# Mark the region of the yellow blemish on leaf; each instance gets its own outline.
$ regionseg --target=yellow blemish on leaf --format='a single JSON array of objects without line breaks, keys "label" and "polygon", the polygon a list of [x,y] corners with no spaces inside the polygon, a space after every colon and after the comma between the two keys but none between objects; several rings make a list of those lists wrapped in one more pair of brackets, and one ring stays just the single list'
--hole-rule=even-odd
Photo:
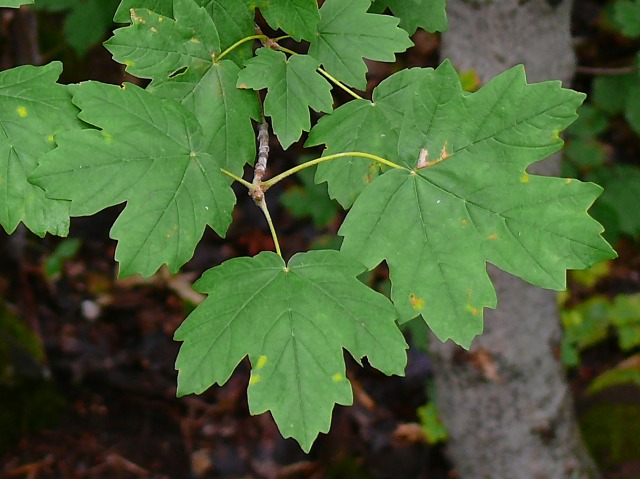
[{"label": "yellow blemish on leaf", "polygon": [[261,376],[257,374],[256,375],[252,375],[249,381],[249,385],[253,385],[256,384],[261,381]]},{"label": "yellow blemish on leaf", "polygon": [[378,164],[375,162],[373,162],[369,164],[369,170],[367,175],[365,175],[364,180],[367,184],[371,183],[373,180],[375,175],[378,171]]},{"label": "yellow blemish on leaf", "polygon": [[520,177],[519,180],[521,183],[529,183],[530,179],[528,174],[527,173],[523,173]]},{"label": "yellow blemish on leaf", "polygon": [[468,224],[468,220],[464,219],[463,218],[462,223],[463,225],[467,225]]},{"label": "yellow blemish on leaf", "polygon": [[190,157],[194,158],[194,156],[195,158],[197,154],[196,153],[192,151],[191,153],[190,151]]},{"label": "yellow blemish on leaf", "polygon": [[158,20],[159,23],[162,23],[164,18],[163,17],[159,17]]},{"label": "yellow blemish on leaf", "polygon": [[497,233],[494,233],[490,234],[487,238],[487,239],[492,240],[494,240],[498,238],[498,234]]},{"label": "yellow blemish on leaf", "polygon": [[48,135],[47,137],[47,141],[51,143],[54,143],[55,142],[54,135]]},{"label": "yellow blemish on leaf", "polygon": [[569,184],[573,182],[573,179],[569,178],[564,181],[566,182],[564,183]]},{"label": "yellow blemish on leaf", "polygon": [[256,367],[256,369],[262,369],[267,364],[268,360],[267,356],[263,355],[261,355],[258,360]]},{"label": "yellow blemish on leaf", "polygon": [[473,315],[476,316],[478,313],[478,309],[471,305],[471,289],[467,290],[467,303],[465,307],[465,310],[469,312]]},{"label": "yellow blemish on leaf", "polygon": [[344,375],[340,373],[336,373],[331,378],[333,382],[341,382],[345,380],[345,379]]},{"label": "yellow blemish on leaf", "polygon": [[130,11],[131,18],[133,23],[138,23],[142,24],[146,23],[144,19],[141,17],[137,15],[136,10],[132,8]]},{"label": "yellow blemish on leaf", "polygon": [[102,132],[101,132],[104,139],[109,143],[113,142],[112,141],[112,136],[107,132],[103,130]]},{"label": "yellow blemish on leaf", "polygon": [[461,85],[464,90],[470,92],[474,92],[478,90],[481,85],[481,81],[478,73],[476,69],[472,69],[459,72],[459,77],[461,81]]},{"label": "yellow blemish on leaf", "polygon": [[130,67],[135,65],[135,62],[130,60],[126,60],[125,62],[124,60],[124,64],[126,67]]},{"label": "yellow blemish on leaf", "polygon": [[151,27],[150,30],[154,33],[158,33],[158,31],[155,27]]},{"label": "yellow blemish on leaf", "polygon": [[16,111],[21,118],[25,118],[28,116],[28,112],[25,106],[19,106]]},{"label": "yellow blemish on leaf", "polygon": [[413,309],[417,311],[420,311],[424,309],[425,305],[425,300],[422,298],[412,293],[409,296],[410,301]]},{"label": "yellow blemish on leaf", "polygon": [[189,42],[198,44],[201,43],[200,39],[194,37],[190,39]]}]

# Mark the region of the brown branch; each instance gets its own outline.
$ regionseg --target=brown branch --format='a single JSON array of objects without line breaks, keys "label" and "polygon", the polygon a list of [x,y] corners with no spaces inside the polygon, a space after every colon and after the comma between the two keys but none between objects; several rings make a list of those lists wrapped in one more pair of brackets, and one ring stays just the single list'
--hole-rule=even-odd
[{"label": "brown branch", "polygon": [[266,173],[269,151],[269,125],[265,122],[260,125],[258,135],[257,137],[259,145],[258,150],[258,156],[254,172],[254,177],[252,183],[253,187],[249,193],[256,203],[260,203],[264,197],[264,190],[262,186],[262,181]]},{"label": "brown branch", "polygon": [[633,73],[637,71],[637,67],[632,65],[631,66],[617,67],[598,67],[578,66],[575,71],[580,74],[595,75],[609,75],[607,76],[623,75]]}]

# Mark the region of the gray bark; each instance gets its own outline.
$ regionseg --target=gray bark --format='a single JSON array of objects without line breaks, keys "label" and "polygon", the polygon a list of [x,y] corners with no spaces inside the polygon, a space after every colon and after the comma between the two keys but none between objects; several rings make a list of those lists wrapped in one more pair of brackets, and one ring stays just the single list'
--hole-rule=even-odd
[{"label": "gray bark", "polygon": [[[558,355],[561,331],[554,292],[542,290],[494,268],[489,269],[498,294],[498,309],[485,311],[485,330],[468,353],[450,342],[444,344],[432,337],[431,348],[433,353],[438,407],[450,434],[448,452],[461,479],[548,479],[597,478],[598,474],[581,441],[573,408],[572,399]],[[554,8],[543,0],[507,0],[483,1],[448,0],[449,31],[443,35],[442,56],[450,58],[459,70],[475,69],[484,82],[513,65],[524,63],[529,82],[556,79],[568,83],[573,74],[575,63],[570,34],[570,2],[566,1]],[[540,174],[557,174],[558,158],[537,164],[531,171]]]}]

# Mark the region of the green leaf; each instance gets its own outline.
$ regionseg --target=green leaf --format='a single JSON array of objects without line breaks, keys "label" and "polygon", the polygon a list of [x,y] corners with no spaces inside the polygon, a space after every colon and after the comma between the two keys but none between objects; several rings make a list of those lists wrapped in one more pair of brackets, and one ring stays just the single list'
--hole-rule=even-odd
[{"label": "green leaf", "polygon": [[[218,22],[224,26],[221,30],[228,34],[228,28],[235,25],[239,28],[244,19],[241,13],[249,10],[246,6],[242,9],[242,2],[230,2],[224,7],[216,2],[207,3],[204,7],[198,7],[193,0],[176,0],[172,10],[175,20],[146,10],[134,10],[134,22],[131,26],[119,29],[105,45],[114,55],[116,60],[127,65],[127,70],[133,75],[154,80],[147,89],[159,96],[177,100],[194,113],[201,125],[212,155],[223,158],[223,167],[237,174],[241,173],[244,164],[253,162],[255,157],[255,135],[251,120],[260,118],[260,105],[254,93],[237,89],[236,84],[239,67],[233,62],[226,59],[216,64],[211,58],[225,48],[227,40],[221,42],[218,33]],[[253,33],[253,23],[249,22],[249,34]],[[232,28],[232,39],[239,33]],[[234,21],[230,17],[239,8]],[[215,13],[216,22],[212,21],[211,12]]]},{"label": "green leaf", "polygon": [[638,78],[636,74],[629,74],[625,75],[597,76],[594,80],[592,90],[592,100],[595,105],[604,111],[611,114],[619,113],[624,111],[629,96],[629,92],[633,85],[638,82]]},{"label": "green leaf", "polygon": [[103,40],[107,32],[113,24],[112,17],[120,0],[73,0],[69,1],[59,0],[39,0],[32,8],[36,10],[45,10],[55,12],[69,10],[65,19],[64,28],[65,38],[68,44],[80,55],[84,55],[88,49]]},{"label": "green leaf", "polygon": [[[167,75],[174,73],[180,69],[198,66],[201,60],[212,61],[212,56],[216,56],[242,38],[255,34],[253,9],[245,2],[241,0],[230,2],[219,0],[148,0],[133,2],[137,7],[127,11],[127,18],[123,18],[122,4],[116,13],[116,21],[128,22],[131,14],[131,26],[116,30],[115,36],[104,44],[114,56],[115,60],[126,65],[129,72],[134,75],[149,78],[156,80],[167,80]],[[252,55],[251,43],[247,43],[235,49],[228,57],[239,65]],[[157,69],[148,69],[155,62],[159,63]],[[142,62],[146,67],[136,68],[138,62]],[[172,68],[173,61],[177,64],[170,72],[166,70]],[[217,32],[222,32],[220,38]]]},{"label": "green leaf", "polygon": [[618,165],[608,168],[603,168],[591,175],[590,180],[596,181],[604,187],[604,191],[597,204],[607,205],[606,211],[614,214],[621,232],[634,238],[640,236],[640,212],[637,207],[640,196],[640,170],[636,167],[625,165]]},{"label": "green leaf", "polygon": [[606,152],[604,146],[592,137],[578,137],[567,142],[564,152],[565,158],[573,163],[573,164],[582,168],[595,168],[603,166],[606,160]]},{"label": "green leaf", "polygon": [[69,9],[73,8],[78,5],[78,0],[38,0],[38,2],[30,8],[34,10],[46,10],[52,12],[62,12]]},{"label": "green leaf", "polygon": [[[325,116],[312,128],[305,146],[327,145],[322,156],[345,152],[355,151],[373,154],[386,158],[395,158],[398,154],[399,131],[403,122],[404,109],[414,101],[415,86],[428,70],[424,69],[412,69],[401,71],[380,83],[373,93],[373,102],[365,100],[353,100],[338,108],[330,115]],[[346,208],[350,207],[358,196],[381,171],[377,162],[359,157],[348,157],[343,159],[323,163],[318,166],[316,177],[316,183],[327,182],[329,195]]]},{"label": "green leaf", "polygon": [[587,389],[587,394],[593,394],[600,391],[617,386],[626,385],[634,385],[640,389],[640,367],[637,355],[634,359],[635,361],[627,366],[623,364],[613,369],[604,372],[594,379]]},{"label": "green leaf", "polygon": [[303,130],[308,132],[311,127],[309,107],[318,112],[331,112],[333,100],[331,93],[331,86],[316,70],[319,66],[318,60],[306,55],[294,55],[288,59],[284,53],[265,48],[257,49],[257,55],[246,63],[245,69],[240,72],[237,85],[239,88],[268,89],[264,104],[264,113],[273,119],[273,128],[284,150],[299,139]]},{"label": "green leaf", "polygon": [[596,136],[606,131],[609,125],[608,117],[604,112],[590,104],[582,104],[578,110],[578,118],[567,130],[567,134],[580,137],[591,137]]},{"label": "green leaf", "polygon": [[0,112],[0,125],[2,132],[0,136],[0,223],[7,233],[12,233],[20,222],[40,237],[50,233],[63,236],[68,233],[69,221],[69,203],[46,198],[43,190],[27,182],[27,177],[36,167],[39,158],[55,147],[56,136],[63,131],[80,128],[81,124],[77,118],[77,109],[72,103],[68,87],[55,83],[62,71],[62,64],[57,61],[41,67],[23,66],[0,72],[0,100],[3,106]]},{"label": "green leaf", "polygon": [[[624,115],[630,126],[639,136],[640,134],[640,76],[636,76],[635,83],[631,86],[625,108]],[[640,17],[638,22],[640,24]]]},{"label": "green leaf", "polygon": [[618,295],[614,300],[609,314],[611,323],[617,327],[620,347],[624,352],[640,346],[640,294],[632,295]]},{"label": "green leaf", "polygon": [[596,296],[573,308],[561,312],[561,321],[563,326],[564,332],[562,340],[562,347],[563,351],[571,351],[571,355],[563,360],[564,364],[570,366],[577,366],[579,363],[579,352],[604,340],[609,336],[609,328],[611,324],[609,317],[609,311],[611,307],[606,298]]},{"label": "green leaf", "polygon": [[182,69],[188,68],[204,71],[212,65],[212,55],[218,55],[222,51],[218,31],[212,19],[204,8],[200,7],[192,0],[176,1],[174,13],[176,20],[145,9],[131,9],[132,25],[118,29],[114,32],[114,36],[105,43],[105,47],[112,53],[115,60],[126,65],[127,71],[136,77],[153,79],[157,83],[169,80]]},{"label": "green leaf", "polygon": [[375,0],[372,6],[376,12],[382,12],[387,7],[393,12],[394,16],[400,18],[400,26],[410,34],[414,34],[419,26],[430,32],[441,32],[447,30],[447,19],[445,10],[446,0]]},{"label": "green leaf", "polygon": [[33,4],[35,0],[2,0],[0,3],[0,7],[7,8],[5,7],[12,8],[18,8],[22,5],[26,5]]},{"label": "green leaf", "polygon": [[66,17],[64,27],[65,38],[68,43],[79,55],[83,55],[93,46],[99,43],[103,40],[113,24],[112,19],[118,0],[88,0],[75,6]]},{"label": "green leaf", "polygon": [[127,206],[116,221],[110,235],[118,241],[116,255],[122,275],[141,274],[149,277],[165,262],[174,273],[190,258],[208,223],[219,235],[224,235],[229,224],[235,199],[227,177],[220,172],[221,160],[212,156],[206,151],[205,136],[193,115],[175,101],[161,99],[134,85],[126,84],[125,88],[93,82],[72,86],[74,103],[81,108],[80,119],[102,129],[70,132],[59,136],[59,146],[45,157],[30,179],[47,190],[48,197],[71,200],[71,215],[76,216],[90,215],[110,206],[127,202]]},{"label": "green leaf", "polygon": [[147,9],[163,16],[171,17],[173,13],[173,0],[122,0],[114,15],[114,21],[120,23],[129,23],[131,19],[130,13],[131,9]]},{"label": "green leaf", "polygon": [[558,150],[563,145],[557,133],[572,122],[584,95],[562,89],[558,81],[527,85],[522,67],[515,67],[496,77],[476,93],[463,93],[454,68],[446,62],[435,71],[428,71],[416,86],[417,93],[412,102],[403,104],[406,112],[400,135],[400,162],[416,165],[422,151],[427,153],[431,166],[411,169],[402,168],[387,172],[377,178],[360,194],[338,233],[345,238],[341,249],[372,269],[383,260],[388,262],[392,284],[392,299],[404,321],[421,314],[440,340],[451,338],[466,348],[482,329],[483,307],[495,307],[495,293],[486,271],[486,261],[533,284],[552,289],[565,289],[565,269],[579,269],[616,255],[600,234],[603,228],[585,212],[602,190],[597,185],[570,180],[529,175],[524,171],[527,166]]},{"label": "green leaf", "polygon": [[302,170],[297,173],[298,178],[302,181],[302,185],[291,187],[284,192],[280,197],[280,202],[294,217],[299,218],[311,217],[316,227],[320,228],[328,225],[336,216],[339,206],[335,201],[331,200],[328,196],[326,185],[314,183],[315,167],[309,167]]},{"label": "green leaf", "polygon": [[406,31],[397,27],[399,20],[393,17],[367,13],[370,4],[369,0],[353,0],[346,2],[342,0],[326,0],[320,10],[321,18],[316,36],[310,43],[309,54],[321,62],[329,73],[350,86],[364,90],[366,86],[366,74],[367,68],[363,58],[391,62],[395,60],[395,53],[402,52],[413,45]]},{"label": "green leaf", "polygon": [[617,0],[613,7],[613,18],[623,34],[631,38],[640,36],[640,0]]},{"label": "green leaf", "polygon": [[64,264],[67,260],[72,259],[78,252],[82,244],[82,240],[78,238],[68,238],[62,241],[45,261],[43,265],[43,269],[45,277],[50,280],[60,276],[62,272]]},{"label": "green leaf", "polygon": [[449,437],[446,427],[440,418],[440,414],[436,405],[433,401],[429,401],[428,403],[418,408],[417,413],[423,430],[427,440],[428,444],[433,445],[447,441]]},{"label": "green leaf", "polygon": [[308,41],[312,40],[316,33],[318,24],[320,17],[317,4],[317,0],[280,0],[274,2],[273,0],[258,0],[258,7],[267,22],[275,29],[281,29],[291,36],[294,40],[299,41],[303,39]]},{"label": "green leaf", "polygon": [[389,301],[356,279],[364,268],[336,251],[326,250],[297,254],[287,264],[273,252],[263,252],[252,258],[234,258],[205,273],[194,287],[209,296],[185,321],[175,333],[175,340],[184,341],[175,364],[178,371],[178,395],[203,392],[212,385],[225,383],[241,360],[248,355],[253,367],[249,387],[249,405],[252,415],[270,410],[283,436],[295,438],[307,453],[318,433],[328,431],[334,404],[352,404],[352,392],[345,374],[343,347],[359,362],[366,354],[370,364],[385,373],[402,375],[406,361],[406,344],[395,322],[395,312]]}]

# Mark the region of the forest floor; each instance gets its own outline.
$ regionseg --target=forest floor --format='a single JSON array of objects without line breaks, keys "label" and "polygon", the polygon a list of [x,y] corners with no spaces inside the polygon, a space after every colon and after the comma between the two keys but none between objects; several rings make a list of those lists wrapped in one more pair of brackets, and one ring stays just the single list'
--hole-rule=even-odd
[{"label": "forest floor", "polygon": [[[293,440],[283,440],[269,415],[250,416],[245,398],[250,369],[244,360],[224,387],[214,387],[202,395],[176,399],[174,362],[180,344],[172,340],[173,333],[200,298],[189,286],[203,271],[231,257],[251,255],[274,247],[265,221],[244,191],[237,189],[239,201],[230,232],[224,241],[208,230],[190,263],[176,276],[163,270],[150,279],[134,278],[116,279],[115,244],[109,237],[109,228],[122,208],[112,208],[93,217],[73,219],[70,237],[79,239],[77,251],[58,265],[52,263],[56,250],[65,240],[48,237],[41,240],[21,231],[11,237],[0,232],[0,315],[13,315],[26,322],[42,349],[42,362],[19,357],[15,366],[22,378],[9,388],[0,380],[0,478],[111,479],[148,478],[193,479],[222,478],[353,478],[456,479],[456,473],[443,454],[444,446],[428,444],[416,410],[426,403],[431,364],[426,353],[412,348],[405,378],[390,377],[348,361],[348,375],[354,390],[354,407],[336,407],[330,433],[320,437],[309,455],[304,455]],[[580,38],[579,65],[610,66],[611,49],[624,49],[620,39],[600,29],[600,4],[585,0],[576,16],[576,35]],[[622,258],[614,264],[608,276],[589,289],[576,284],[571,294],[576,301],[596,293],[613,296],[621,292],[640,292],[640,250],[637,243],[624,239],[618,246]],[[275,198],[296,184],[294,179],[269,192],[285,254],[303,250],[338,229],[341,213],[319,231],[310,220],[296,221]],[[624,358],[611,340],[584,352],[580,366],[568,372],[578,404],[587,382]],[[416,39],[418,47],[402,58],[403,66],[435,66],[438,61],[438,36],[422,33]],[[95,79],[119,82],[122,71],[111,66],[109,56],[97,46],[83,67]],[[621,133],[609,140],[610,149],[640,158],[638,139]],[[607,479],[640,478],[640,460],[630,461],[605,471]],[[272,170],[295,163],[298,150],[272,156]],[[371,65],[371,88],[389,72],[389,65]],[[591,75],[579,73],[574,88],[589,92]]]}]

